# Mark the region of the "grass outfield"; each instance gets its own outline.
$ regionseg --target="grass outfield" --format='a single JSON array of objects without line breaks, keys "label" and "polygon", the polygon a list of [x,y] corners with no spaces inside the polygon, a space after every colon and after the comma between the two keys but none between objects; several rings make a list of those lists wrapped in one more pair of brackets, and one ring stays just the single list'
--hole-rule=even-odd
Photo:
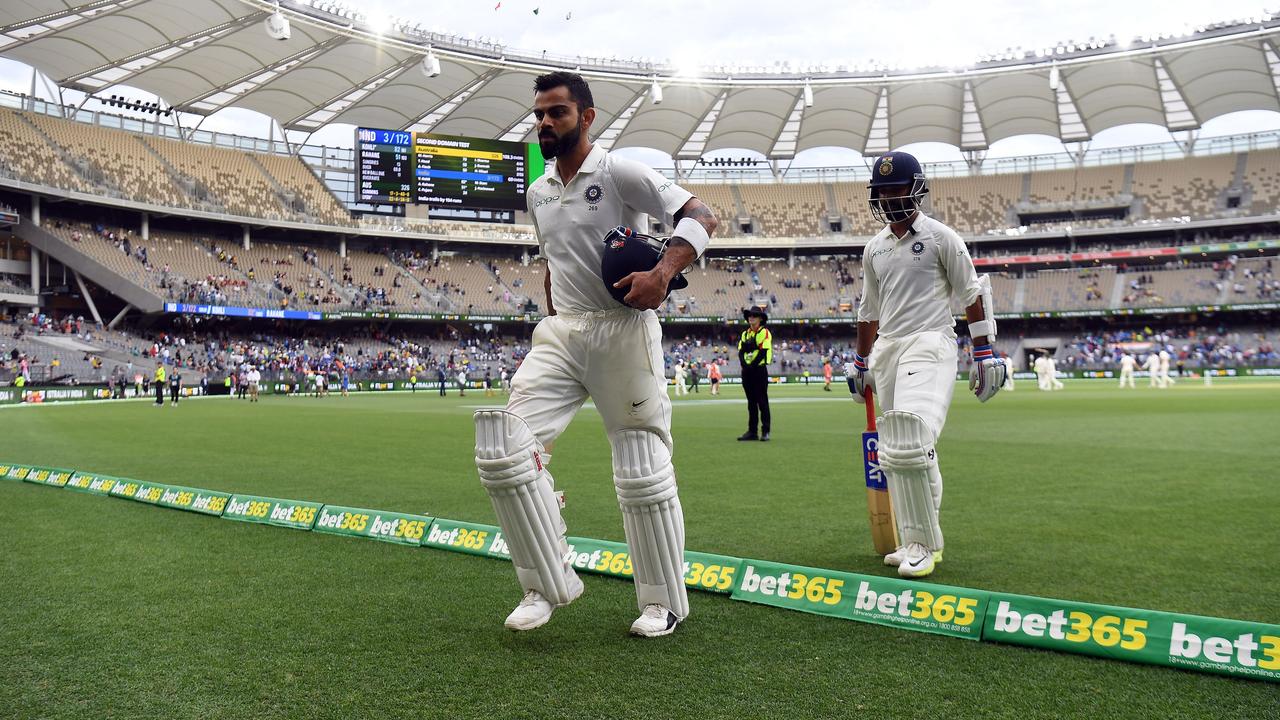
[{"label": "grass outfield", "polygon": [[[586,594],[539,631],[518,635],[502,630],[501,620],[520,597],[508,564],[474,557],[233,522],[23,483],[0,483],[0,716],[26,718],[686,717],[1277,717],[1280,685],[927,635],[692,594],[693,615],[674,637],[645,642],[625,635],[636,610],[630,583],[586,574]],[[984,406],[959,391],[938,449],[947,486],[943,512],[948,554],[930,581],[984,589],[1275,623],[1280,622],[1276,425],[1280,382],[1219,380],[1212,389],[1186,382],[1167,392],[1077,381],[1050,395],[1022,386]],[[267,399],[257,406],[227,399],[194,400],[174,409],[133,402],[0,409],[0,459],[69,467],[162,482],[494,523],[473,468],[471,410],[486,401],[479,392],[443,401],[433,394]],[[870,551],[860,470],[852,460],[863,413],[841,389],[827,394],[818,386],[775,389],[773,443],[737,443],[746,421],[740,390],[675,402],[674,429],[689,549],[873,574],[891,574]],[[623,540],[599,416],[587,409],[556,445],[553,472],[567,495],[570,533]]]}]

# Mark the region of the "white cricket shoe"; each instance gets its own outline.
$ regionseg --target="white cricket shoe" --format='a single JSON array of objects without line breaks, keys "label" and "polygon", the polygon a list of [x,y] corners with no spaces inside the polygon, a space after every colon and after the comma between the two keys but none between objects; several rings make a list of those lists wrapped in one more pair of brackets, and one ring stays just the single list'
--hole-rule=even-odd
[{"label": "white cricket shoe", "polygon": [[934,553],[929,548],[922,544],[913,542],[908,544],[904,549],[902,560],[898,567],[899,576],[910,578],[924,577],[932,573],[935,566]]},{"label": "white cricket shoe", "polygon": [[630,634],[645,637],[657,637],[672,634],[680,621],[678,617],[666,607],[660,604],[647,604],[641,616],[631,625]]},{"label": "white cricket shoe", "polygon": [[[556,607],[539,592],[535,590],[529,590],[517,606],[504,622],[505,627],[514,631],[527,631],[540,627],[549,621]],[[560,606],[566,605],[579,597],[584,590],[584,586],[580,578],[571,569],[568,578],[569,601]]]},{"label": "white cricket shoe", "polygon": [[[900,546],[893,552],[883,557],[884,566],[897,567],[901,565],[906,552],[906,546]],[[933,552],[933,559],[935,564],[941,563],[943,559],[943,550],[940,549]]]}]

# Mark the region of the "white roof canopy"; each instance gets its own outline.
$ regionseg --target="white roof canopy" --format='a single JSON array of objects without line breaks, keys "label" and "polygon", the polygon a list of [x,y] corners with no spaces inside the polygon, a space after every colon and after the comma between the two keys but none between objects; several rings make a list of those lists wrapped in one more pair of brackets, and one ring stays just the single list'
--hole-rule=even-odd
[{"label": "white roof canopy", "polygon": [[[1280,110],[1280,19],[1137,47],[990,63],[969,70],[880,73],[753,74],[682,78],[645,64],[580,65],[493,47],[468,47],[439,37],[400,30],[383,37],[348,19],[286,0],[281,5],[293,28],[289,41],[271,39],[262,24],[276,7],[265,0],[11,0],[0,4],[0,55],[32,65],[64,87],[93,93],[122,84],[152,92],[180,111],[208,115],[228,107],[250,108],[276,119],[286,130],[313,131],[333,122],[489,137],[529,137],[533,77],[553,69],[579,70],[591,83],[598,111],[595,132],[611,128],[611,147],[642,146],[685,156],[716,149],[737,148],[785,157],[816,146],[839,146],[867,154],[913,142],[932,141],[978,151],[1003,138],[1034,132],[1078,142],[1116,125],[1151,122],[1174,131],[1194,129],[1213,117],[1240,110]],[[429,78],[420,67],[429,51],[439,59],[441,74]],[[653,81],[662,86],[662,102],[654,104],[648,92]],[[812,88],[812,105],[800,102],[806,83]]]}]

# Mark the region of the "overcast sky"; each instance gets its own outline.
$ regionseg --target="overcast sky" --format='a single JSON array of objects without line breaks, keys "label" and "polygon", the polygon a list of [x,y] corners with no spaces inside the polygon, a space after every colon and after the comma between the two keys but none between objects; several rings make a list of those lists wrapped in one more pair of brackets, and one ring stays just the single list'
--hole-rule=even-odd
[{"label": "overcast sky", "polygon": [[[410,0],[364,0],[347,4],[371,15],[396,16],[438,31],[496,39],[511,47],[559,55],[648,56],[689,68],[714,64],[824,63],[832,66],[879,63],[906,66],[940,65],[963,68],[979,56],[1012,48],[1032,49],[1064,42],[1182,31],[1196,25],[1263,14],[1265,6],[1241,0],[1075,0],[1014,0],[888,2],[884,0],[690,2],[686,0],[647,0],[643,3],[587,2],[572,0],[473,0],[446,5]],[[1280,128],[1280,114],[1251,111],[1208,121],[1201,134],[1220,135]],[[269,120],[254,112],[231,109],[207,120],[204,128],[250,135],[265,136]],[[1165,129],[1152,126],[1127,126],[1104,131],[1093,140],[1094,147],[1162,142],[1170,139]],[[1000,156],[1062,151],[1056,139],[1024,136],[997,142],[989,154]],[[0,59],[0,87],[19,92],[30,91],[31,69],[21,63]],[[797,165],[854,164],[858,156],[851,151],[820,149],[802,153]],[[322,130],[312,141],[349,146],[353,137],[349,125]],[[929,144],[910,148],[928,160],[960,159],[958,149]],[[670,164],[663,154],[638,153],[653,164]]]}]

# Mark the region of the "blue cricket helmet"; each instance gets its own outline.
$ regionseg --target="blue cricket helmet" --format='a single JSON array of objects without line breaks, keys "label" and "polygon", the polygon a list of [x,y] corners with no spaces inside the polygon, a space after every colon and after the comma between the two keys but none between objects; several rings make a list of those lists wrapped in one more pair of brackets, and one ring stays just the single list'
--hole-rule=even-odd
[{"label": "blue cricket helmet", "polygon": [[[868,200],[874,217],[879,221],[888,224],[907,220],[918,210],[928,189],[928,183],[920,162],[911,154],[899,151],[893,151],[877,157],[872,166]],[[890,198],[881,198],[883,187],[909,187],[907,194]]]},{"label": "blue cricket helmet", "polygon": [[[631,288],[615,288],[614,284],[631,273],[653,270],[665,253],[668,240],[635,232],[627,226],[617,226],[609,231],[603,239],[604,251],[601,262],[601,276],[607,290],[620,304]],[[668,284],[667,292],[686,288],[689,280],[682,274],[676,274]]]}]

